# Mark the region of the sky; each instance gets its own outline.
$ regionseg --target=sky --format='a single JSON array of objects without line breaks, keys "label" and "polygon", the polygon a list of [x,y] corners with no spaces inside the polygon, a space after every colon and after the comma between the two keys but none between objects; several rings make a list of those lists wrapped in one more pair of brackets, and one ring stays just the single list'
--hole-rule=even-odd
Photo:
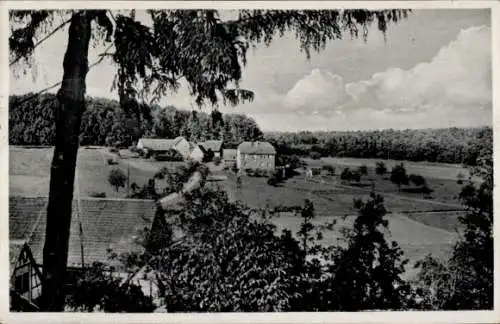
[{"label": "sky", "polygon": [[[413,11],[407,19],[389,27],[386,37],[375,29],[371,29],[367,41],[346,36],[341,40],[332,41],[322,52],[313,54],[309,61],[299,50],[298,42],[289,34],[277,39],[268,47],[263,45],[251,50],[240,86],[255,92],[255,101],[234,107],[219,107],[222,112],[244,113],[254,118],[264,131],[337,130],[397,129],[414,128],[465,127],[492,125],[492,88],[491,23],[489,10],[451,9],[434,10],[423,9]],[[15,94],[38,91],[59,81],[62,77],[62,62],[67,42],[67,29],[62,29],[35,50],[33,67],[25,75],[20,67],[11,68],[10,93]],[[89,72],[87,78],[87,95],[116,98],[116,93],[109,90],[117,68],[109,61],[105,60]],[[187,89],[183,87],[176,93],[162,99],[161,105],[173,105],[181,109],[197,109]],[[104,48],[98,45],[90,50],[89,61],[94,63]]]}]

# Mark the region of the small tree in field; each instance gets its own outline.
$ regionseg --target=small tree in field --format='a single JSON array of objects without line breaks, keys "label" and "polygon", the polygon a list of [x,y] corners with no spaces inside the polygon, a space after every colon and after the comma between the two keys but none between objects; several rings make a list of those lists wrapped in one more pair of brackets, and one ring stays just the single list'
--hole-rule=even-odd
[{"label": "small tree in field", "polygon": [[358,172],[362,175],[367,175],[368,173],[368,169],[366,165],[362,165],[358,168]]},{"label": "small tree in field", "polygon": [[425,186],[426,184],[425,178],[423,176],[419,175],[411,174],[408,178],[409,182],[413,183],[414,185],[419,187],[421,186]]},{"label": "small tree in field", "polygon": [[341,180],[344,181],[350,181],[352,177],[352,173],[349,168],[345,168],[342,172],[340,176]]},{"label": "small tree in field", "polygon": [[360,182],[361,180],[362,175],[360,171],[358,170],[359,171],[355,171],[351,173],[351,181]]},{"label": "small tree in field", "polygon": [[397,165],[392,169],[390,178],[391,182],[397,185],[398,187],[398,192],[400,189],[402,184],[407,185],[408,183],[408,176],[405,169],[403,164],[402,163],[398,165]]},{"label": "small tree in field", "polygon": [[381,162],[377,162],[376,165],[375,171],[377,175],[385,175],[387,172],[387,168],[384,162],[380,161]]},{"label": "small tree in field", "polygon": [[119,188],[124,187],[127,181],[127,177],[122,170],[118,168],[115,168],[110,171],[110,173],[108,177],[108,181],[110,185],[114,187],[117,193],[119,190]]}]

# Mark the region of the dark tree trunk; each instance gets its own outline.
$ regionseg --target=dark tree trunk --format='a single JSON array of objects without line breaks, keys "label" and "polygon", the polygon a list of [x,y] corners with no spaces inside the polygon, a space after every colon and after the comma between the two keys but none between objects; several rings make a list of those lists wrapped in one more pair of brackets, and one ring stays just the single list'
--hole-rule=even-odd
[{"label": "dark tree trunk", "polygon": [[45,242],[43,254],[43,280],[41,304],[43,311],[59,312],[64,310],[65,296],[63,289],[66,273],[72,210],[73,191],[78,147],[79,147],[79,134],[82,116],[85,109],[85,81],[88,70],[88,52],[91,33],[91,18],[87,11],[74,16],[69,29],[68,44],[63,63],[64,72],[62,84],[58,94],[59,103],[56,118],[56,133],[55,146],[51,169],[49,198],[47,212],[47,220]]}]

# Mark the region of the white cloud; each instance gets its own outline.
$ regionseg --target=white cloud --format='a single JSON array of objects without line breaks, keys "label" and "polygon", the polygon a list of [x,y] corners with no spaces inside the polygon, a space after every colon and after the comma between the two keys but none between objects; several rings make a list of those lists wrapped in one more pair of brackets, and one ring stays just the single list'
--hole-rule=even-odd
[{"label": "white cloud", "polygon": [[316,115],[322,112],[336,109],[345,101],[346,93],[343,78],[338,75],[335,75],[327,71],[317,69],[313,69],[310,74],[299,80],[291,90],[286,95],[284,99],[285,106],[291,109],[299,112],[303,112],[307,111]]},{"label": "white cloud", "polygon": [[454,41],[442,47],[432,59],[406,70],[394,67],[374,74],[368,79],[345,84],[343,78],[326,70],[314,69],[296,82],[287,93],[281,95],[275,94],[267,100],[258,100],[248,112],[255,115],[264,129],[270,129],[286,122],[284,129],[310,129],[401,128],[463,126],[477,126],[491,123],[492,90],[491,69],[491,31],[489,27],[480,26],[461,30]]},{"label": "white cloud", "polygon": [[489,27],[481,26],[462,30],[456,40],[441,48],[437,55],[429,62],[419,64],[408,70],[393,68],[389,69],[384,72],[375,74],[370,79],[347,84],[346,91],[353,98],[355,105],[364,107],[368,106],[377,109],[407,110],[416,109],[427,106],[440,107],[446,106],[475,107],[491,105],[492,97],[491,62],[491,50],[490,43],[491,31]]}]

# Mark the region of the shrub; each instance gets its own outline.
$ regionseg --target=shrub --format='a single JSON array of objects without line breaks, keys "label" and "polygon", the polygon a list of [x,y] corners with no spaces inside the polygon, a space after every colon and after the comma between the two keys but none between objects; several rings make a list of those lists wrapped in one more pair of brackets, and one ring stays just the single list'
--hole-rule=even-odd
[{"label": "shrub", "polygon": [[362,176],[360,172],[358,171],[354,171],[350,173],[352,174],[351,175],[350,180],[353,181],[360,182],[361,180],[361,176]]},{"label": "shrub", "polygon": [[359,173],[362,175],[367,175],[368,173],[368,169],[366,165],[361,165],[358,169]]},{"label": "shrub", "polygon": [[351,180],[352,176],[352,173],[349,168],[344,168],[344,169],[341,174],[340,176],[341,180],[346,181],[347,181]]},{"label": "shrub", "polygon": [[110,173],[108,177],[108,182],[114,187],[115,187],[116,192],[118,192],[120,187],[125,187],[126,181],[127,181],[127,177],[122,170],[118,168],[115,168],[110,171]]},{"label": "shrub", "polygon": [[313,176],[320,175],[321,173],[321,168],[311,168],[312,174]]},{"label": "shrub", "polygon": [[217,156],[213,158],[213,162],[215,166],[216,164],[216,166],[220,165],[222,161],[220,157],[218,156]]},{"label": "shrub", "polygon": [[311,151],[309,155],[311,159],[316,160],[322,159],[321,158],[321,153],[315,151]]},{"label": "shrub", "polygon": [[99,198],[104,198],[106,197],[106,193],[104,192],[90,192],[89,195],[90,197]]},{"label": "shrub", "polygon": [[463,173],[459,172],[457,176],[457,184],[461,184],[460,185],[464,183],[464,179],[465,177]]},{"label": "shrub", "polygon": [[425,186],[426,184],[425,178],[423,176],[414,174],[410,174],[408,178],[408,181],[412,183],[416,186]]},{"label": "shrub", "polygon": [[254,170],[250,168],[247,168],[243,171],[245,171],[245,174],[251,177],[255,176],[254,175]]},{"label": "shrub", "polygon": [[380,161],[381,162],[377,162],[376,165],[375,171],[377,175],[383,175],[387,173],[387,168],[384,162]]},{"label": "shrub", "polygon": [[276,170],[272,172],[268,179],[267,183],[272,186],[276,186],[278,184],[283,181],[282,175],[282,171],[280,170]]},{"label": "shrub", "polygon": [[160,161],[173,161],[171,162],[179,161],[183,161],[184,159],[182,155],[176,150],[172,149],[171,149],[166,152],[162,154],[158,154],[154,156],[155,160]]},{"label": "shrub", "polygon": [[[213,161],[215,164],[215,155],[212,149],[208,149],[205,153],[203,157],[203,162],[209,162]],[[219,160],[220,162],[220,157]],[[218,165],[217,163],[216,165]]]},{"label": "shrub", "polygon": [[390,180],[392,182],[398,186],[398,190],[402,189],[401,188],[402,183],[403,184],[407,185],[408,183],[408,177],[405,169],[403,163],[402,163],[398,165],[397,165],[392,169],[391,174]]},{"label": "shrub", "polygon": [[114,147],[113,147],[109,149],[109,152],[112,153],[119,153],[119,152],[118,148]]},{"label": "shrub", "polygon": [[323,164],[322,169],[327,172],[328,175],[335,175],[335,167],[331,165],[327,164],[329,165],[324,165]]},{"label": "shrub", "polygon": [[112,158],[109,158],[107,161],[108,165],[117,165],[120,163]]}]

